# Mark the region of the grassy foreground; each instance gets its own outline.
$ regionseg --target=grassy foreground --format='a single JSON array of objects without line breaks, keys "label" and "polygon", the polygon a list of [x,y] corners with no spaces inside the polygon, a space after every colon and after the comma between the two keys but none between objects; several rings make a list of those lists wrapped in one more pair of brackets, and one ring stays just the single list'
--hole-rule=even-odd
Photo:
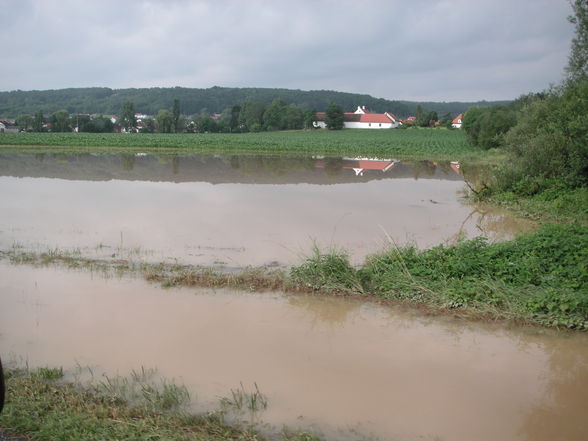
[{"label": "grassy foreground", "polygon": [[253,291],[262,290],[279,290],[287,292],[314,292],[320,294],[361,296],[367,300],[392,302],[427,308],[431,312],[494,320],[498,319],[588,331],[588,227],[576,224],[545,224],[537,230],[507,242],[491,243],[483,238],[462,241],[454,245],[442,245],[426,250],[419,250],[412,246],[392,247],[378,254],[370,256],[360,268],[353,268],[345,252],[339,251],[322,252],[317,249],[299,265],[287,271],[264,268],[248,268],[236,273],[221,273],[211,269],[185,265],[135,264],[126,260],[105,261],[86,259],[54,250],[39,254],[29,253],[16,248],[0,254],[15,263],[44,264],[58,263],[66,266],[140,273],[146,280],[169,286],[229,287]]},{"label": "grassy foreground", "polygon": [[[62,369],[41,368],[33,371],[13,369],[6,372],[7,393],[6,406],[0,417],[0,426],[10,432],[26,435],[34,440],[71,441],[115,440],[224,441],[232,440],[253,441],[262,441],[266,438],[250,427],[236,428],[226,422],[225,411],[219,410],[200,415],[191,415],[182,409],[189,397],[185,388],[168,383],[157,385],[146,378],[145,371],[133,372],[130,379],[122,378],[106,379],[96,385],[84,385],[63,381]],[[304,432],[292,432],[283,429],[281,436],[283,441],[319,441],[315,436]],[[233,396],[220,402],[226,406],[239,406],[239,399],[259,399],[258,395],[233,392]]]},{"label": "grassy foreground", "polygon": [[0,145],[5,149],[35,151],[90,151],[94,152],[107,150],[120,152],[135,151],[154,152],[229,153],[258,153],[300,155],[348,155],[392,157],[399,159],[460,160],[492,156],[492,153],[470,146],[460,130],[430,129],[390,130],[348,130],[332,131],[326,130],[271,132],[236,134],[105,134],[77,133],[34,133],[0,134]]}]

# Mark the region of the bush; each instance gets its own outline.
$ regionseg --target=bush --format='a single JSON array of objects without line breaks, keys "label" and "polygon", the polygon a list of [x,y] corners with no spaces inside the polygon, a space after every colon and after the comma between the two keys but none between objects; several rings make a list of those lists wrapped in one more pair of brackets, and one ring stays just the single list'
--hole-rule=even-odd
[{"label": "bush", "polygon": [[292,267],[290,275],[293,282],[297,285],[315,291],[320,291],[332,293],[339,293],[356,294],[362,292],[361,286],[358,280],[356,270],[350,265],[348,255],[343,252],[333,251],[326,253],[322,253],[318,248],[314,248],[312,257],[309,257],[299,266]]},{"label": "bush", "polygon": [[517,115],[513,109],[504,106],[497,105],[487,108],[472,108],[467,111],[463,118],[463,128],[466,134],[468,141],[474,146],[487,150],[501,146],[504,134],[512,127],[516,124]]},{"label": "bush", "polygon": [[504,136],[504,148],[509,152],[509,160],[497,171],[493,191],[511,191],[522,196],[538,194],[550,188],[570,189],[588,186],[588,122],[585,117],[588,113],[588,82],[568,84],[564,89],[554,90],[543,99],[534,100],[522,109],[518,124]]}]

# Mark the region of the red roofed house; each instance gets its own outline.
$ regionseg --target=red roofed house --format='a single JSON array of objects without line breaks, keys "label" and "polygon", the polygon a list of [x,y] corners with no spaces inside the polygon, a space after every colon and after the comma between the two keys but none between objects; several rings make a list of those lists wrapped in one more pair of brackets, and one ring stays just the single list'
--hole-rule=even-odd
[{"label": "red roofed house", "polygon": [[452,127],[457,128],[461,128],[462,124],[462,122],[463,114],[459,114],[452,122]]},{"label": "red roofed house", "polygon": [[[372,113],[366,110],[365,106],[359,106],[355,112],[344,112],[344,128],[377,129],[396,128],[402,123],[396,116],[390,113],[386,112],[382,114]],[[325,112],[316,112],[317,119],[314,124],[316,128],[326,128],[326,124],[325,120],[326,116]]]}]

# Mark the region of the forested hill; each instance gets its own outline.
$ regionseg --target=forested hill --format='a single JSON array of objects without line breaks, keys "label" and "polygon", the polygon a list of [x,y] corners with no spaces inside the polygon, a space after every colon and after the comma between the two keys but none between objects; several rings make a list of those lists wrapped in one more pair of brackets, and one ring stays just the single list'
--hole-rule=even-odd
[{"label": "forested hill", "polygon": [[390,111],[400,117],[414,115],[416,106],[420,104],[424,109],[437,111],[439,115],[449,112],[455,115],[464,112],[469,106],[486,106],[498,103],[485,101],[473,103],[460,102],[424,103],[401,101],[391,101],[366,95],[323,90],[316,91],[264,88],[234,88],[216,87],[201,89],[176,87],[172,88],[112,89],[108,88],[74,88],[57,90],[0,92],[0,117],[12,118],[24,114],[33,114],[40,111],[46,115],[65,108],[70,113],[109,114],[118,114],[123,102],[132,101],[135,109],[138,113],[155,114],[162,109],[170,109],[175,98],[180,100],[182,113],[189,115],[200,113],[220,113],[234,105],[247,101],[258,101],[267,105],[279,98],[304,109],[314,108],[318,111],[324,111],[332,101],[347,111],[354,111],[358,105],[364,105],[369,109],[376,112]]}]

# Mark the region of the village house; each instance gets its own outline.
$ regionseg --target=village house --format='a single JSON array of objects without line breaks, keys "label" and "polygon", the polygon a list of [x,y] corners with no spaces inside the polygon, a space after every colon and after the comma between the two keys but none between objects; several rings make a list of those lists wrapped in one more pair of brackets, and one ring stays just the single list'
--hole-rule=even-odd
[{"label": "village house", "polygon": [[463,114],[459,114],[452,122],[452,127],[455,128],[461,128],[462,126],[462,122]]},{"label": "village house", "polygon": [[[395,128],[402,124],[400,120],[394,114],[387,112],[380,114],[376,113],[372,113],[363,106],[358,106],[355,112],[344,112],[344,128],[371,129],[378,129]],[[317,112],[316,116],[317,120],[313,123],[316,128],[326,128],[326,112]]]},{"label": "village house", "polygon": [[20,129],[19,127],[15,125],[15,120],[3,119],[1,120],[0,121],[0,133],[17,133],[21,130]]}]

